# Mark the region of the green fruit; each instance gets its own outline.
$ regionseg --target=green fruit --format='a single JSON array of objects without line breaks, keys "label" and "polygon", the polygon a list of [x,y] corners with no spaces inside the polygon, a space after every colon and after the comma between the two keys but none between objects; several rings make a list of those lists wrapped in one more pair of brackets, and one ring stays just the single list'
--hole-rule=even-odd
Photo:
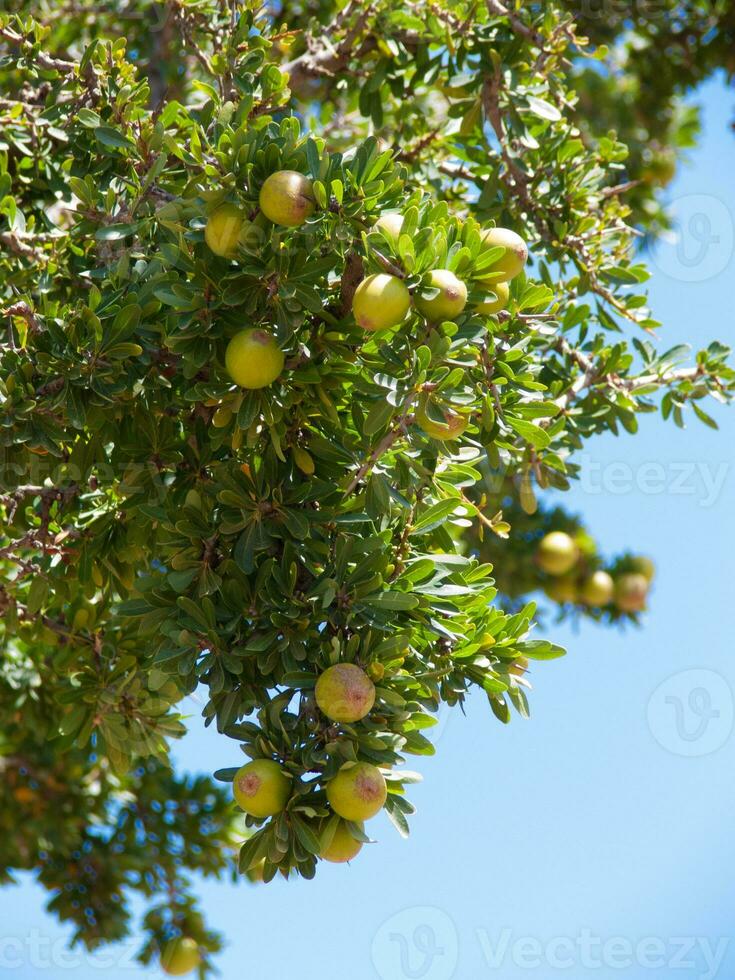
[{"label": "green fruit", "polygon": [[528,258],[528,248],[524,240],[512,230],[503,228],[494,228],[483,231],[481,235],[483,247],[488,248],[501,246],[506,249],[505,254],[500,257],[488,272],[488,284],[492,286],[493,282],[507,282],[516,277],[524,268]]},{"label": "green fruit", "polygon": [[368,276],[358,286],[354,294],[352,308],[356,322],[365,329],[371,331],[383,330],[397,325],[403,321],[410,307],[410,295],[403,281],[395,276],[382,273]]},{"label": "green fruit", "polygon": [[[362,848],[363,844],[352,836],[346,823],[340,820],[329,844],[320,850],[320,858],[335,863],[343,863],[352,860]],[[360,822],[359,826],[362,831],[363,827]]]},{"label": "green fruit", "polygon": [[372,231],[382,231],[395,247],[397,244],[403,226],[404,220],[403,216],[398,213],[392,212],[388,212],[380,216],[373,227]]},{"label": "green fruit", "polygon": [[274,223],[292,227],[300,226],[314,213],[315,205],[312,182],[300,172],[285,170],[271,174],[262,185],[259,196],[260,207],[265,216]]},{"label": "green fruit", "polygon": [[585,605],[593,607],[604,607],[611,603],[614,596],[615,586],[612,578],[606,571],[598,570],[584,580],[580,589],[580,599]]},{"label": "green fruit", "polygon": [[486,315],[492,315],[506,309],[510,295],[510,289],[506,282],[498,282],[491,286],[493,292],[497,295],[497,299],[493,301],[488,301],[480,304],[475,308],[476,312]]},{"label": "green fruit", "polygon": [[574,573],[554,577],[544,584],[544,590],[547,596],[555,602],[560,604],[569,603],[577,603],[579,598],[577,577]]},{"label": "green fruit", "polygon": [[630,559],[630,567],[632,571],[641,575],[650,583],[654,579],[656,570],[654,562],[649,558],[645,556],[636,556]]},{"label": "green fruit", "polygon": [[225,366],[233,381],[241,387],[249,389],[259,389],[269,385],[278,378],[284,367],[285,357],[273,337],[268,331],[257,328],[249,328],[235,335],[229,342],[225,355]]},{"label": "green fruit", "polygon": [[377,767],[368,763],[354,763],[345,765],[327,785],[326,792],[327,798],[333,810],[345,820],[357,822],[369,819],[378,813],[384,804],[387,796],[387,789],[384,777]]},{"label": "green fruit", "polygon": [[161,956],[161,967],[166,974],[176,976],[181,976],[191,972],[201,964],[201,956],[197,943],[189,937],[179,937],[168,942]]},{"label": "green fruit", "polygon": [[249,815],[260,818],[272,816],[283,810],[291,794],[291,782],[277,762],[269,759],[257,759],[240,767],[233,780],[233,792],[238,805]]},{"label": "green fruit", "polygon": [[641,573],[625,573],[615,580],[615,604],[620,611],[631,613],[643,611],[646,607],[646,602],[649,589],[649,582]]},{"label": "green fruit", "polygon": [[469,423],[469,416],[433,402],[426,396],[421,397],[415,415],[415,420],[430,438],[440,441],[445,441],[458,438],[463,434]]},{"label": "green fruit", "polygon": [[571,570],[577,562],[579,555],[578,547],[570,536],[563,532],[554,531],[548,534],[541,540],[536,555],[536,559],[539,566],[543,571],[551,575],[562,575]]},{"label": "green fruit", "polygon": [[205,241],[212,252],[219,256],[230,258],[235,257],[245,222],[245,216],[239,208],[232,204],[226,203],[217,208],[208,218],[205,230]]},{"label": "green fruit", "polygon": [[461,313],[467,303],[467,290],[465,284],[450,271],[445,269],[437,269],[430,273],[430,286],[439,290],[438,295],[431,299],[425,299],[418,292],[414,299],[414,304],[417,310],[428,320],[434,322],[453,319]]},{"label": "green fruit", "polygon": [[373,683],[364,671],[355,664],[341,663],[330,667],[319,676],[315,688],[315,696],[318,707],[327,717],[336,722],[351,723],[361,720],[369,713],[375,703],[375,688]]}]

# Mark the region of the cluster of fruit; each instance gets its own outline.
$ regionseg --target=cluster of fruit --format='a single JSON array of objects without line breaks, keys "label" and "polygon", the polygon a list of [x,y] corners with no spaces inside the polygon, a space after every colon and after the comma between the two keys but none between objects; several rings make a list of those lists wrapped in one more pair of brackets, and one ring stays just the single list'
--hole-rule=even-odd
[{"label": "cluster of fruit", "polygon": [[[431,324],[454,319],[466,308],[468,288],[450,269],[435,269],[430,272],[422,289],[411,293],[400,275],[385,273],[370,274],[359,283],[353,297],[352,312],[358,325],[370,332],[397,327],[405,318],[412,306]],[[259,327],[244,329],[231,339],[225,352],[225,366],[232,380],[242,388],[253,390],[269,386],[281,375],[285,360],[284,355],[270,331]],[[264,216],[274,223],[288,227],[299,227],[314,213],[315,205],[312,182],[301,173],[285,170],[269,175],[260,190],[259,207]],[[476,305],[475,311],[484,315],[496,314],[506,308],[510,295],[509,282],[523,270],[528,257],[528,246],[513,230],[496,227],[482,232],[482,251],[499,248],[504,249],[486,279],[480,279],[478,284],[496,297]],[[251,224],[242,210],[230,203],[219,206],[209,217],[205,230],[205,240],[213,253],[226,258],[234,258],[241,243],[250,237]],[[469,422],[467,415],[448,409],[433,411],[427,396],[422,396],[417,407],[416,420],[428,436],[438,440],[455,439],[463,433]],[[403,225],[403,216],[392,212],[381,215],[372,230],[381,233],[397,248]]]},{"label": "cluster of fruit", "polygon": [[[326,821],[317,830],[322,845],[320,855],[324,860],[340,863],[351,860],[361,849],[363,841],[352,833],[351,824],[358,830],[359,837],[363,838],[363,821],[375,816],[382,808],[387,796],[386,781],[380,769],[368,762],[346,763],[326,785],[326,797],[332,812],[340,818],[338,823]],[[316,704],[325,717],[334,723],[354,724],[367,716],[374,705],[375,689],[373,682],[361,668],[352,663],[339,663],[328,668],[319,676],[315,689]],[[292,795],[293,787],[291,778],[277,762],[264,758],[247,763],[238,770],[233,780],[233,790],[236,801],[245,813],[257,818],[273,817],[285,808]]]},{"label": "cluster of fruit", "polygon": [[558,603],[578,603],[593,608],[615,607],[621,613],[633,614],[643,611],[646,607],[647,596],[655,573],[653,562],[647,557],[637,556],[627,560],[625,569],[614,575],[600,569],[593,571],[587,570],[585,542],[561,531],[554,531],[545,535],[541,541],[536,552],[536,564],[550,578],[544,587],[547,595]]}]

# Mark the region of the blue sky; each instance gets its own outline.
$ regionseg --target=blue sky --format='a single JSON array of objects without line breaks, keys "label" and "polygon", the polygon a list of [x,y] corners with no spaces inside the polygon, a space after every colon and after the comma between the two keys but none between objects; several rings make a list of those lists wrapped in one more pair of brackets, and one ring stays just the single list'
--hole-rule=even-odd
[{"label": "blue sky", "polygon": [[[382,815],[369,825],[380,846],[366,847],[352,866],[321,865],[316,880],[256,886],[203,883],[199,894],[211,922],[230,943],[219,963],[223,977],[299,976],[305,980],[435,980],[569,978],[735,977],[735,941],[729,942],[735,898],[732,869],[735,865],[735,738],[732,732],[735,674],[731,633],[735,484],[732,453],[735,413],[709,404],[722,429],[717,434],[693,420],[685,431],[647,416],[638,437],[600,438],[586,448],[586,479],[563,499],[583,515],[608,555],[629,547],[655,557],[659,575],[643,630],[610,631],[587,624],[578,629],[548,626],[545,633],[569,648],[568,657],[533,669],[532,720],[503,727],[494,720],[483,697],[473,698],[466,711],[441,716],[436,757],[408,761],[425,776],[411,796],[418,807],[409,841],[402,841]],[[735,141],[729,128],[734,99],[716,80],[699,94],[706,107],[704,140],[669,193],[683,219],[682,241],[660,247],[652,260],[651,307],[664,324],[661,343],[735,341],[732,312],[733,244]],[[65,930],[42,912],[43,892],[26,879],[21,887],[0,892],[0,971],[22,979],[52,976],[122,980],[142,972],[124,950],[101,962],[62,959]],[[237,754],[194,716],[190,734],[174,751],[182,768],[210,770],[237,762]]]}]

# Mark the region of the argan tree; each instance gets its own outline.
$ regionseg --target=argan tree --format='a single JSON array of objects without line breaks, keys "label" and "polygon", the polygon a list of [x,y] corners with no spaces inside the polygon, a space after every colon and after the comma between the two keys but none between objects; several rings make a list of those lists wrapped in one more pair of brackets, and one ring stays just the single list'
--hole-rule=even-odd
[{"label": "argan tree", "polygon": [[[190,893],[193,875],[239,873],[258,879],[318,873],[318,861],[353,859],[370,833],[363,822],[383,806],[402,835],[412,810],[405,756],[430,754],[434,712],[479,690],[500,722],[528,712],[526,666],[564,653],[533,633],[539,588],[560,609],[610,623],[638,620],[653,572],[649,561],[625,552],[606,559],[578,519],[544,504],[546,488],[566,489],[579,473],[576,457],[588,439],[602,432],[634,434],[641,412],[714,424],[701,403],[730,400],[735,384],[726,349],[715,341],[696,355],[658,345],[632,218],[655,214],[657,184],[642,174],[649,137],[669,156],[680,142],[670,126],[654,131],[656,101],[635,130],[616,101],[621,82],[568,4],[387,0],[269,4],[220,0],[117,3],[9,0],[0,16],[0,713],[0,859],[6,883],[15,869],[33,870],[51,895],[49,910],[74,926],[74,940],[93,947],[129,933],[131,892],[148,901],[140,958],[161,956],[169,972],[208,971],[220,940],[208,930]],[[197,689],[221,737],[219,781],[172,773],[167,746],[183,733],[180,702]],[[690,83],[724,62],[704,46]],[[614,45],[625,28],[612,20],[594,23],[600,39]],[[673,114],[680,90],[661,77],[660,102]],[[601,120],[589,100],[603,90]]]}]

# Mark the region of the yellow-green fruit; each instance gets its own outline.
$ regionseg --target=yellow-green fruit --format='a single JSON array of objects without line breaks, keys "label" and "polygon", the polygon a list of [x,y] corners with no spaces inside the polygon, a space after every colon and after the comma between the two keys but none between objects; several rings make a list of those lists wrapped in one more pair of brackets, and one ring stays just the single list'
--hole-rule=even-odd
[{"label": "yellow-green fruit", "polygon": [[632,571],[641,575],[650,583],[655,576],[655,564],[651,559],[645,556],[635,556],[630,561],[630,566]]},{"label": "yellow-green fruit", "polygon": [[488,271],[488,283],[509,281],[516,277],[524,268],[528,258],[528,248],[524,240],[512,230],[503,228],[492,228],[484,231],[481,236],[483,245],[487,248],[502,246],[507,250]]},{"label": "yellow-green fruit", "polygon": [[261,818],[275,815],[283,810],[291,794],[291,781],[285,774],[277,762],[267,759],[258,759],[246,764],[239,769],[233,780],[233,792],[238,805],[249,815]]},{"label": "yellow-green fruit", "polygon": [[615,580],[615,603],[619,610],[630,613],[643,611],[646,607],[646,603],[649,587],[649,582],[641,573],[626,573]]},{"label": "yellow-green fruit", "polygon": [[262,185],[259,196],[260,208],[269,220],[277,224],[293,227],[303,224],[315,211],[315,201],[311,181],[299,172],[284,170],[270,175]]},{"label": "yellow-green fruit", "polygon": [[267,386],[277,379],[283,370],[285,358],[275,339],[268,331],[257,328],[251,328],[236,334],[229,342],[225,355],[226,369],[233,381],[241,387],[248,389],[259,389]]},{"label": "yellow-green fruit", "polygon": [[508,305],[510,294],[510,289],[507,283],[503,282],[499,282],[492,285],[492,291],[496,294],[497,299],[493,301],[488,301],[480,304],[475,308],[476,312],[488,315],[495,314],[505,309]]},{"label": "yellow-green fruit", "polygon": [[389,212],[384,214],[378,219],[373,227],[373,231],[382,231],[395,246],[396,246],[403,226],[404,219],[402,215],[394,212]]},{"label": "yellow-green fruit", "polygon": [[382,663],[375,661],[368,666],[367,673],[371,680],[378,682],[384,678],[385,674],[385,667]]},{"label": "yellow-green fruit", "polygon": [[161,956],[161,967],[166,974],[176,976],[181,976],[189,973],[198,967],[202,961],[197,942],[188,937],[179,937],[168,942]]},{"label": "yellow-green fruit", "polygon": [[354,294],[352,308],[356,322],[366,330],[375,331],[395,326],[402,322],[410,307],[410,295],[403,281],[397,277],[383,273],[369,275],[358,286]]},{"label": "yellow-green fruit", "polygon": [[414,303],[419,312],[427,319],[434,322],[453,319],[461,313],[467,303],[467,289],[464,283],[450,271],[443,268],[430,272],[430,286],[439,290],[438,295],[431,299],[425,299],[420,294],[415,295]]},{"label": "yellow-green fruit", "polygon": [[574,573],[555,577],[544,584],[544,590],[547,596],[555,602],[560,604],[569,603],[576,603],[579,598],[577,577]]},{"label": "yellow-green fruit", "polygon": [[318,707],[327,717],[334,721],[348,723],[359,721],[367,715],[373,707],[375,699],[375,688],[373,683],[364,671],[355,664],[345,663],[331,666],[320,675],[315,685],[315,696]]},{"label": "yellow-green fruit", "polygon": [[427,398],[421,397],[415,416],[416,421],[430,438],[441,441],[456,439],[463,434],[469,423],[469,417],[464,414],[431,402]]},{"label": "yellow-green fruit", "polygon": [[603,607],[612,602],[614,594],[614,583],[612,578],[606,571],[598,570],[584,580],[580,589],[580,599],[586,605],[594,607]]},{"label": "yellow-green fruit", "polygon": [[328,784],[326,790],[327,798],[333,810],[344,819],[357,822],[369,819],[378,813],[384,804],[387,796],[387,789],[384,777],[378,768],[368,763],[357,763],[343,767]]},{"label": "yellow-green fruit", "polygon": [[223,204],[212,213],[208,218],[205,230],[205,240],[211,251],[222,257],[231,258],[236,255],[238,245],[245,221],[245,216],[239,208],[232,204]]},{"label": "yellow-green fruit", "polygon": [[552,575],[562,575],[571,570],[578,560],[579,550],[572,538],[567,533],[555,531],[548,534],[541,540],[536,555],[538,566],[545,572]]},{"label": "yellow-green fruit", "polygon": [[[335,863],[343,863],[352,860],[362,848],[362,842],[355,839],[350,832],[347,826],[343,821],[339,821],[331,841],[327,846],[321,849],[320,854],[322,859]],[[363,828],[361,823],[359,829]]]}]

